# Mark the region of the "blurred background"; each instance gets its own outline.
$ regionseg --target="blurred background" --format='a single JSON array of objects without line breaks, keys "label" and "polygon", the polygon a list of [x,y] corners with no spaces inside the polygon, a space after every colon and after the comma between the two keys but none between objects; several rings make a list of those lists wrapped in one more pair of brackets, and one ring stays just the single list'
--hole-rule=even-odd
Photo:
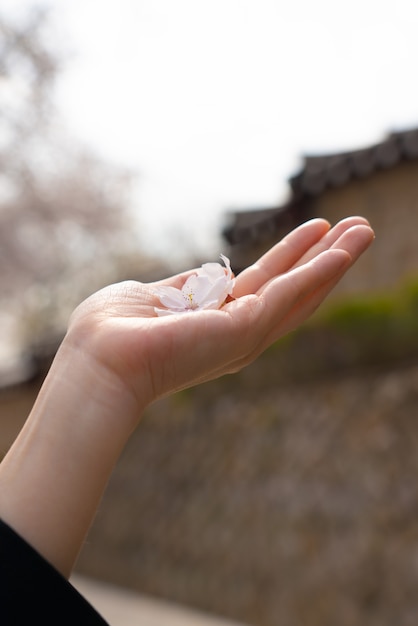
[{"label": "blurred background", "polygon": [[297,224],[316,215],[335,221],[356,212],[369,218],[378,235],[373,247],[309,324],[268,351],[256,364],[234,376],[173,396],[151,407],[123,455],[79,561],[79,572],[145,593],[256,625],[415,624],[418,618],[418,493],[416,488],[418,369],[418,96],[416,80],[418,10],[412,0],[394,2],[356,0],[344,6],[329,1],[219,0],[196,2],[189,0],[61,0],[39,2],[2,0],[0,12],[0,457],[5,453],[25,419],[65,329],[69,313],[81,299],[108,282],[130,278],[149,281],[228,253],[237,272]]}]

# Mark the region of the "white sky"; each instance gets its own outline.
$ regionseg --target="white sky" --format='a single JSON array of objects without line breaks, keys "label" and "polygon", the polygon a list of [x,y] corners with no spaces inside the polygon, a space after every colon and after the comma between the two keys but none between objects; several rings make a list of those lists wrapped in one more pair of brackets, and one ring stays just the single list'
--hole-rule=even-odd
[{"label": "white sky", "polygon": [[[49,2],[54,10],[57,38],[70,54],[57,89],[57,102],[72,133],[111,160],[132,167],[139,173],[136,203],[144,243],[152,252],[217,254],[223,245],[217,241],[226,209],[278,204],[286,196],[287,178],[299,168],[302,153],[345,150],[381,140],[388,131],[418,126],[418,85],[417,81],[418,43],[418,3],[414,0],[352,0],[344,3],[330,0],[57,0]],[[19,0],[6,0],[16,6]]]}]

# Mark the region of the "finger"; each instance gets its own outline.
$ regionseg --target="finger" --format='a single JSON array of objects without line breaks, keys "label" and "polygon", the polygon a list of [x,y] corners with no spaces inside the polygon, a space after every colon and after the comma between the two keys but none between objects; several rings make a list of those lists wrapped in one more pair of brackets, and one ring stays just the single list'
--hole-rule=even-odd
[{"label": "finger", "polygon": [[251,345],[249,349],[241,352],[231,361],[217,372],[217,375],[237,371],[251,362],[256,358],[272,343],[285,333],[281,325],[301,300],[305,300],[311,293],[319,289],[341,273],[351,262],[350,254],[343,250],[332,250],[324,253],[302,267],[271,280],[261,295],[257,297],[251,294],[233,302],[225,307],[236,324],[240,326],[240,347]]},{"label": "finger", "polygon": [[[334,245],[339,247],[332,247],[327,254],[335,250],[342,250],[349,255],[350,260],[349,263],[333,276],[304,297],[300,298],[298,302],[282,321],[279,330],[281,336],[293,330],[301,324],[313,314],[332,290],[340,281],[346,272],[356,261],[359,257],[370,245],[374,239],[374,233],[370,227],[363,225],[359,225],[351,228],[344,233]],[[266,339],[266,347],[276,339],[274,330]]]},{"label": "finger", "polygon": [[308,263],[272,280],[260,294],[265,304],[264,323],[269,330],[268,334],[270,335],[270,329],[274,330],[282,327],[281,320],[285,319],[297,306],[330,282],[338,279],[351,263],[351,256],[344,250],[337,249],[323,252]]},{"label": "finger", "polygon": [[334,246],[335,244],[344,233],[351,228],[358,225],[370,226],[369,222],[364,218],[360,216],[351,216],[340,221],[322,237],[322,239],[308,250],[304,256],[299,259],[295,265],[295,267],[299,266],[309,261],[322,252]]},{"label": "finger", "polygon": [[298,227],[267,252],[255,263],[241,273],[237,277],[233,295],[237,298],[250,293],[255,293],[266,283],[279,274],[287,271],[320,240],[324,237],[325,233],[329,230],[330,225],[326,220],[320,219],[315,219],[307,222]]},{"label": "finger", "polygon": [[362,253],[367,249],[374,239],[374,232],[368,224],[359,224],[352,226],[343,232],[330,247],[330,249],[344,249],[351,255],[353,264],[357,260]]}]

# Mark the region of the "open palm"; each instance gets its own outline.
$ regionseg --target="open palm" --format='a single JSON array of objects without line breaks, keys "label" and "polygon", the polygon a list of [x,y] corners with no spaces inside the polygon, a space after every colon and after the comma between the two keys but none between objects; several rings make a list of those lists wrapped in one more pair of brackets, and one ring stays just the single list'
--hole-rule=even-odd
[{"label": "open palm", "polygon": [[70,326],[77,328],[77,336],[84,335],[84,345],[100,363],[114,373],[125,383],[141,404],[145,405],[163,395],[240,369],[252,361],[273,342],[296,327],[312,314],[350,266],[369,245],[375,235],[365,219],[352,216],[340,222],[331,229],[325,220],[315,219],[297,228],[237,277],[233,295],[235,299],[218,310],[201,310],[164,317],[157,317],[153,308],[161,305],[154,289],[160,284],[181,287],[193,270],[156,283],[146,284],[130,281],[107,287],[87,299],[74,313]]}]

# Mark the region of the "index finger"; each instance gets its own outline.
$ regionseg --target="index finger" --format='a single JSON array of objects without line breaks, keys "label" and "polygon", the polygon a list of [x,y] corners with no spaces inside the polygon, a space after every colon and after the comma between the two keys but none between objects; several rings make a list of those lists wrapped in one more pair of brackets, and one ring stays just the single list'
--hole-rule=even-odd
[{"label": "index finger", "polygon": [[323,219],[316,218],[305,223],[295,229],[269,250],[252,265],[238,275],[234,289],[233,295],[237,298],[252,293],[256,293],[260,288],[274,277],[287,271],[298,262],[300,258],[308,252],[314,245],[320,241],[329,230],[330,226],[329,222]]}]

